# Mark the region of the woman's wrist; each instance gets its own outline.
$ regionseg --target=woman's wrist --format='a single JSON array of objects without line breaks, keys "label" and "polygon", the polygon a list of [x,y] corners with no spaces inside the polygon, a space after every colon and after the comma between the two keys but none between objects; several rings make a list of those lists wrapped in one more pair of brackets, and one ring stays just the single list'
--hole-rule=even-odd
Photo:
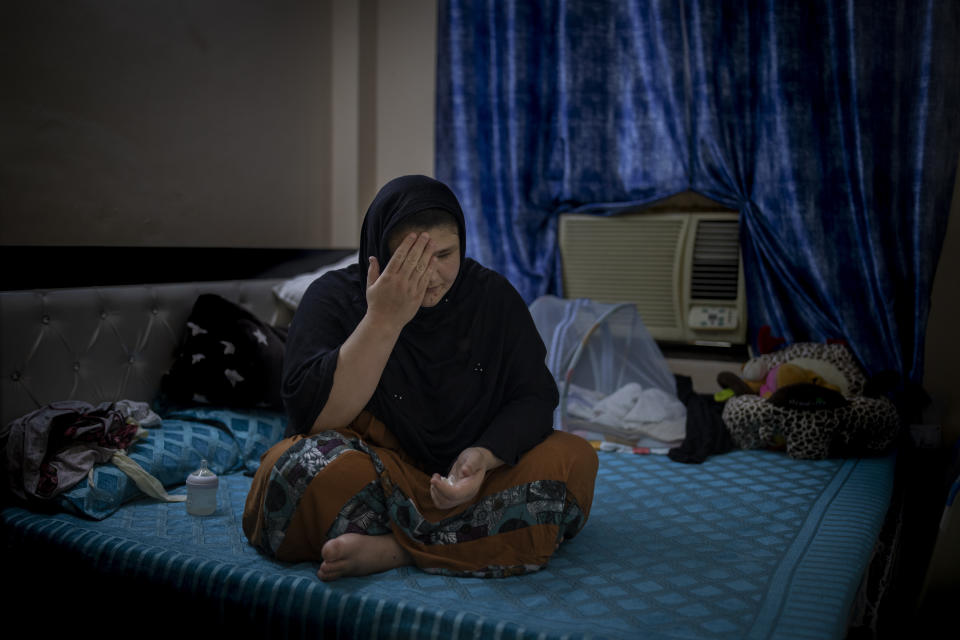
[{"label": "woman's wrist", "polygon": [[387,313],[379,313],[373,309],[368,308],[361,322],[365,325],[376,335],[389,341],[391,352],[394,343],[399,336],[406,323],[398,321],[396,317]]},{"label": "woman's wrist", "polygon": [[484,468],[487,472],[505,464],[501,459],[500,459],[489,449],[483,446],[477,446],[475,447],[481,454]]}]

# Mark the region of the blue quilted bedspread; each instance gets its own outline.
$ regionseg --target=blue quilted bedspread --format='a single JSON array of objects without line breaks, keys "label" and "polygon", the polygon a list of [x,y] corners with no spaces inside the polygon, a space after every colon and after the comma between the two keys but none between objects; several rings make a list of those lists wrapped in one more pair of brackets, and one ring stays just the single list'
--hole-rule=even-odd
[{"label": "blue quilted bedspread", "polygon": [[466,579],[428,575],[412,568],[327,584],[317,581],[314,564],[285,565],[260,556],[244,539],[239,523],[250,478],[239,472],[222,478],[217,513],[208,517],[187,516],[183,503],[160,503],[146,499],[130,502],[100,522],[67,514],[41,515],[13,507],[3,510],[1,522],[12,542],[68,546],[99,570],[126,576],[147,576],[202,601],[210,615],[235,616],[238,609],[268,636],[404,638],[843,638],[852,601],[883,521],[892,490],[893,458],[799,461],[767,451],[735,451],[689,466],[663,457],[602,453],[593,513],[583,533],[560,549],[547,568],[535,574],[503,579]]}]

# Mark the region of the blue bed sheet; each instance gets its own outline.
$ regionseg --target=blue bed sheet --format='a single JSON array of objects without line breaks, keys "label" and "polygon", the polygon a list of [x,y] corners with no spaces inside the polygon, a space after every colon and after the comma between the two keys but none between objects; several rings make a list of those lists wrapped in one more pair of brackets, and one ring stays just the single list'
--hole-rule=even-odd
[{"label": "blue bed sheet", "polygon": [[237,611],[249,618],[250,628],[270,637],[471,638],[843,638],[852,603],[891,498],[894,458],[800,461],[769,451],[734,451],[695,465],[678,464],[665,457],[602,453],[592,516],[579,537],[563,545],[547,567],[536,574],[502,579],[468,579],[428,575],[412,567],[328,584],[316,580],[314,563],[282,564],[259,555],[243,538],[240,519],[251,478],[239,473],[223,477],[214,516],[189,517],[183,503],[160,503],[146,499],[130,502],[102,521],[93,521],[69,514],[41,515],[14,506],[4,509],[0,518],[9,546],[56,545],[67,547],[98,571],[163,583],[201,604],[209,615],[236,620]]}]

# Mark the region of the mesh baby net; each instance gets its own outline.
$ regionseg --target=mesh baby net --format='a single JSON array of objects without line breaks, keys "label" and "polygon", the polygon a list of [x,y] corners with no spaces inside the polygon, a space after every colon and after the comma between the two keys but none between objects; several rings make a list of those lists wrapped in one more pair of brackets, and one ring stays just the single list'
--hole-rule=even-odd
[{"label": "mesh baby net", "polygon": [[547,365],[556,380],[560,395],[554,422],[555,428],[579,434],[588,438],[644,447],[670,447],[681,443],[685,434],[686,409],[677,397],[676,381],[655,341],[643,323],[635,306],[628,303],[601,303],[586,299],[566,299],[544,295],[530,304],[530,312],[547,349]]}]

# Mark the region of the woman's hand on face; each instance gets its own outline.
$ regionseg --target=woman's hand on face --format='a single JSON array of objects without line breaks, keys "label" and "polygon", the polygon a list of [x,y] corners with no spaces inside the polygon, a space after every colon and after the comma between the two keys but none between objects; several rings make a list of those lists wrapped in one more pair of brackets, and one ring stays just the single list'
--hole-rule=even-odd
[{"label": "woman's hand on face", "polygon": [[435,263],[433,243],[426,231],[419,234],[412,233],[405,237],[395,251],[382,274],[377,258],[372,255],[369,259],[367,282],[367,297],[368,313],[381,320],[392,324],[398,328],[405,326],[416,314],[423,302],[426,290],[435,270]]},{"label": "woman's hand on face", "polygon": [[494,454],[484,447],[470,447],[461,452],[451,469],[449,475],[445,478],[435,473],[430,480],[430,493],[435,505],[441,509],[449,509],[470,501],[477,495],[484,481],[486,472],[503,464]]}]

